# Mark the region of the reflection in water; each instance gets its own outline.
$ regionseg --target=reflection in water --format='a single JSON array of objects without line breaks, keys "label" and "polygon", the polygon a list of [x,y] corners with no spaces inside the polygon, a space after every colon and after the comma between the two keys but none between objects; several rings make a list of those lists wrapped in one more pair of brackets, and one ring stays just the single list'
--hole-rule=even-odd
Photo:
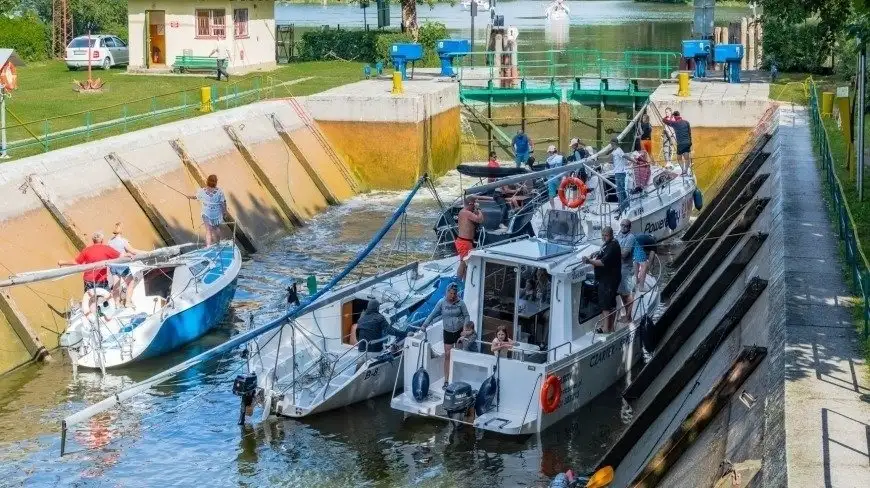
[{"label": "reflection in water", "polygon": [[557,18],[548,19],[544,31],[546,43],[558,49],[562,49],[566,47],[569,41],[570,19],[568,18],[563,17]]}]

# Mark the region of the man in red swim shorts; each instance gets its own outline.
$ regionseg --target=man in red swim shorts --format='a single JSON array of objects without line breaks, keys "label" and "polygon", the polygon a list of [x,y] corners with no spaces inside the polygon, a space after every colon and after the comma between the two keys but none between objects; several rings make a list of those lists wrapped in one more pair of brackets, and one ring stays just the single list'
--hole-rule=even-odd
[{"label": "man in red swim shorts", "polygon": [[466,265],[466,260],[468,255],[474,247],[474,240],[477,226],[483,222],[483,215],[473,197],[467,197],[463,208],[458,215],[458,236],[454,241],[457,253],[460,259],[460,263],[457,272],[457,276],[461,279],[465,279]]}]

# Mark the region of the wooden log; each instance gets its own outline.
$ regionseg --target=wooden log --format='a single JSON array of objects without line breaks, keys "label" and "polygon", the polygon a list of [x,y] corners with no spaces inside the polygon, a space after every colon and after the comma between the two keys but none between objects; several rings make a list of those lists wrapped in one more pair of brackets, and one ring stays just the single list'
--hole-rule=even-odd
[{"label": "wooden log", "polygon": [[315,185],[326,200],[328,204],[334,205],[340,202],[316,171],[314,170],[309,161],[292,139],[281,123],[276,114],[271,114],[273,126],[282,140],[302,166]]},{"label": "wooden log", "polygon": [[105,155],[105,159],[113,171],[139,206],[161,238],[166,246],[173,246],[177,244],[170,231],[170,226],[149,200],[144,192],[135,181],[124,162],[115,152]]},{"label": "wooden log", "polygon": [[[767,238],[767,234],[756,234],[748,239],[744,245],[691,310],[676,327],[673,332],[657,350],[654,355],[624,392],[624,397],[629,400],[635,400],[643,394],[706,317],[718,303],[722,297],[748,265]],[[696,293],[696,288],[690,292],[684,292],[670,304],[656,324],[663,333],[672,325]],[[699,272],[698,281],[705,282],[709,274],[701,274],[702,268]]]},{"label": "wooden log", "polygon": [[[765,173],[757,176],[737,197],[724,215],[730,217],[729,219],[722,218],[710,231],[703,234],[703,239],[699,242],[691,242],[688,246],[679,256],[678,266],[672,277],[662,291],[662,297],[667,300],[677,291],[694,272],[732,224],[732,220],[753,198],[770,174]],[[741,228],[746,222],[737,225]]]},{"label": "wooden log", "polygon": [[303,226],[303,221],[299,215],[294,211],[265,173],[262,165],[253,153],[246,146],[232,126],[226,125],[224,129],[248,165],[258,182],[266,189],[267,193],[271,196],[279,210],[283,221],[288,230],[292,230],[294,226],[299,227]]},{"label": "wooden log", "polygon": [[87,244],[83,237],[84,233],[79,230],[70,218],[59,209],[54,202],[48,188],[42,180],[37,175],[33,174],[27,177],[26,182],[29,187],[39,199],[55,221],[61,228],[66,236],[79,251],[85,248]]},{"label": "wooden log", "polygon": [[[697,235],[699,236],[710,229],[721,217],[721,213],[740,191],[750,180],[758,169],[751,170],[752,165],[757,163],[756,159],[770,139],[769,135],[765,134],[756,142],[751,150],[736,167],[725,182],[722,188],[705,206],[694,222],[686,230],[682,239],[691,240]],[[737,181],[742,178],[744,182],[737,187]],[[745,177],[747,171],[752,173]],[[713,219],[711,223],[706,222],[710,219]]]},{"label": "wooden log", "polygon": [[767,349],[763,347],[752,346],[744,348],[726,373],[716,382],[708,393],[685,419],[667,441],[660,446],[656,454],[634,479],[630,486],[634,488],[651,488],[656,487],[678,460],[699,437],[703,431],[715,418],[720,411],[727,406],[732,397],[766,357]]},{"label": "wooden log", "polygon": [[[200,187],[203,188],[206,186],[206,179],[198,163],[190,156],[181,140],[172,140],[168,142],[178,155],[182,163]],[[234,238],[245,251],[250,254],[258,252],[249,231],[227,211],[224,217],[225,222]]]},{"label": "wooden log", "polygon": [[32,360],[49,362],[53,359],[39,337],[30,325],[28,320],[16,305],[11,295],[6,290],[0,290],[0,313],[3,314],[13,330],[19,338],[30,356]]},{"label": "wooden log", "polygon": [[678,396],[704,366],[714,353],[740,322],[767,286],[767,280],[754,277],[746,286],[743,292],[715,327],[706,337],[692,354],[673,375],[642,412],[635,416],[631,424],[598,464],[598,469],[608,466],[617,467],[655,421]]}]

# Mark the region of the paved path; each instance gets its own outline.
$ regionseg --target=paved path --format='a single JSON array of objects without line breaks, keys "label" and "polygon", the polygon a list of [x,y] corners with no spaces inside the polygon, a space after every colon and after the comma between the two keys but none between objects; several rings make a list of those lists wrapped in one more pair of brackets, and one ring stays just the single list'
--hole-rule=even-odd
[{"label": "paved path", "polygon": [[814,159],[807,111],[782,109],[779,130],[782,136],[783,166],[782,184],[785,237],[786,328],[785,369],[785,407],[786,451],[789,487],[822,488],[870,487],[870,373],[861,353],[859,336],[854,327],[848,298],[852,293],[844,282],[837,243],[839,239],[825,208],[822,180]]}]

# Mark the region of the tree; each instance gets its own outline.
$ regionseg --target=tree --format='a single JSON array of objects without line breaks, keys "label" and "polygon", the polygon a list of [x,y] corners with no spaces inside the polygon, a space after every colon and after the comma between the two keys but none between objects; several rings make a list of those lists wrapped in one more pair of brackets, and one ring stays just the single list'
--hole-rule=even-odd
[{"label": "tree", "polygon": [[417,0],[401,0],[402,18],[402,32],[405,32],[411,35],[415,42],[418,40],[419,33],[419,29],[417,17]]}]

